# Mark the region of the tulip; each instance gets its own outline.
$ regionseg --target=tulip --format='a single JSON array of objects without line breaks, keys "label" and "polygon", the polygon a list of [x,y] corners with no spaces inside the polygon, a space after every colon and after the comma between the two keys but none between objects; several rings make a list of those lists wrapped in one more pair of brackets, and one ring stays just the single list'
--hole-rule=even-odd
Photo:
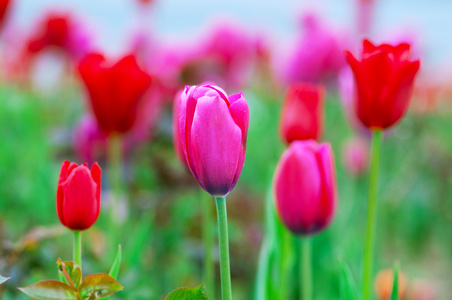
[{"label": "tulip", "polygon": [[348,42],[348,38],[345,35],[334,30],[324,22],[314,13],[307,13],[302,16],[300,24],[302,34],[297,38],[295,46],[292,50],[284,55],[288,58],[284,63],[277,62],[280,74],[284,82],[289,83],[300,81],[319,82],[323,82],[335,77],[343,66],[346,64],[342,54],[342,50]]},{"label": "tulip", "polygon": [[95,162],[89,170],[87,163],[80,165],[68,161],[64,161],[61,168],[57,191],[56,203],[58,216],[62,224],[73,231],[74,242],[73,252],[74,262],[81,267],[82,265],[82,246],[81,231],[88,229],[95,223],[100,213],[101,199],[101,170],[98,164]]},{"label": "tulip", "polygon": [[5,20],[5,18],[11,5],[12,0],[0,0],[0,26],[2,26]]},{"label": "tulip", "polygon": [[335,213],[337,200],[336,179],[333,154],[330,145],[327,143],[318,144],[314,141],[294,141],[290,146],[283,154],[277,166],[274,178],[275,200],[276,210],[281,220],[289,230],[296,234],[303,235],[311,235],[319,232],[326,228],[332,220]]},{"label": "tulip", "polygon": [[190,170],[202,188],[215,197],[217,210],[222,296],[222,300],[232,300],[227,219],[226,204],[226,196],[234,187],[241,173],[244,164],[249,117],[248,105],[242,93],[229,96],[219,87],[207,84],[196,86],[187,86],[181,96],[179,112],[179,133],[186,162]]},{"label": "tulip", "polygon": [[90,115],[84,115],[76,126],[73,137],[73,146],[76,154],[79,159],[83,161],[87,161],[89,163],[93,163],[100,155],[105,153],[107,148],[107,137],[100,127],[95,119]]},{"label": "tulip", "polygon": [[220,88],[212,85],[202,85],[198,86],[187,86],[182,94],[179,113],[180,122],[179,131],[184,155],[190,170],[202,188],[212,195],[218,197],[224,197],[233,189],[239,178],[244,164],[249,117],[249,111],[247,103],[242,93],[229,96]]},{"label": "tulip", "polygon": [[151,77],[139,67],[134,55],[125,56],[115,63],[107,61],[103,55],[99,54],[89,54],[83,58],[78,67],[81,76],[89,94],[90,104],[100,126],[106,134],[117,133],[124,133],[130,130],[136,121],[137,111],[140,101],[145,93],[151,85]]},{"label": "tulip", "polygon": [[301,236],[300,254],[301,268],[299,277],[302,281],[301,295],[300,299],[307,300],[312,300],[312,281],[310,236],[323,230],[330,224],[335,213],[337,200],[336,179],[333,154],[330,145],[326,143],[318,144],[312,140],[306,141],[294,141],[283,154],[277,166],[273,180],[275,197],[275,205],[276,211],[282,222],[293,233]]},{"label": "tulip", "polygon": [[91,227],[96,221],[100,213],[101,179],[101,170],[98,164],[95,162],[89,170],[87,163],[80,165],[68,161],[64,161],[61,168],[57,191],[57,212],[61,223],[69,229],[77,231],[85,230]]},{"label": "tulip", "polygon": [[411,50],[410,45],[403,43],[396,46],[385,44],[378,46],[373,45],[370,41],[364,39],[361,60],[356,59],[350,51],[345,51],[346,59],[351,67],[354,74],[355,86],[355,94],[354,105],[355,111],[360,122],[369,129],[387,129],[399,121],[405,114],[408,108],[414,84],[414,79],[419,69],[420,65],[419,60],[411,61]]},{"label": "tulip", "polygon": [[291,86],[285,98],[280,119],[280,134],[283,140],[288,144],[296,140],[307,140],[312,139],[317,140],[321,136],[323,116],[323,98],[324,92],[323,87],[317,85],[306,83],[296,83]]}]

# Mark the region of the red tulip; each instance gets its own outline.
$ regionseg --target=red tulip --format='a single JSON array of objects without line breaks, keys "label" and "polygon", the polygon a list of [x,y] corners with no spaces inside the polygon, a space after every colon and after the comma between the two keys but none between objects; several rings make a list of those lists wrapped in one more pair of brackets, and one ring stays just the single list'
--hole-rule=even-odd
[{"label": "red tulip", "polygon": [[64,161],[61,168],[57,191],[57,199],[56,203],[58,216],[63,225],[72,230],[85,230],[92,226],[96,221],[100,213],[101,181],[101,170],[98,164],[94,163],[90,170],[86,163],[79,166],[75,163]]},{"label": "red tulip", "polygon": [[274,177],[275,204],[277,212],[281,220],[289,230],[297,234],[304,235],[308,235],[316,233],[322,230],[330,224],[335,213],[337,198],[336,179],[333,154],[330,145],[327,143],[318,144],[314,141],[294,141],[290,146],[283,154],[276,169]]},{"label": "red tulip", "polygon": [[283,140],[288,144],[296,140],[305,140],[312,139],[316,140],[320,137],[322,129],[323,113],[323,99],[324,91],[322,86],[306,83],[296,83],[291,86],[284,101],[280,121],[280,134]]},{"label": "red tulip", "polygon": [[0,0],[0,26],[3,25],[3,24],[5,20],[5,16],[6,16],[10,6],[12,5],[10,3],[14,1],[8,0]]},{"label": "red tulip", "polygon": [[131,129],[136,120],[138,107],[141,100],[151,84],[151,77],[139,67],[134,55],[129,55],[124,57],[114,64],[106,60],[102,54],[89,54],[83,58],[79,65],[78,69],[87,89],[92,109],[102,129],[108,134],[115,132],[120,133],[124,133]]},{"label": "red tulip", "polygon": [[397,123],[405,114],[408,108],[413,88],[415,76],[419,70],[420,64],[419,60],[411,61],[411,50],[410,45],[404,43],[394,46],[383,44],[379,46],[375,46],[367,40],[364,40],[361,60],[356,59],[348,50],[345,54],[346,59],[350,65],[354,74],[355,84],[355,92],[354,107],[358,118],[363,125],[370,129],[385,129]]},{"label": "red tulip", "polygon": [[242,93],[229,96],[220,88],[212,85],[201,85],[199,86],[187,86],[182,94],[179,112],[180,123],[179,128],[181,142],[186,160],[190,170],[203,189],[214,196],[225,196],[233,189],[240,175],[244,164],[249,117],[248,105]]}]

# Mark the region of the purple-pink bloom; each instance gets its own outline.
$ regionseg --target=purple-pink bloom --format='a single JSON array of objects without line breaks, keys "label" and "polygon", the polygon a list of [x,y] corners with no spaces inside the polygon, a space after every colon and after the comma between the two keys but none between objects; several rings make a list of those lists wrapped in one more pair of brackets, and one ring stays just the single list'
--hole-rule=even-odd
[{"label": "purple-pink bloom", "polygon": [[276,210],[281,220],[289,230],[296,234],[304,235],[308,235],[316,233],[322,230],[330,224],[335,213],[337,202],[337,196],[336,179],[333,154],[330,145],[326,143],[317,144],[313,139],[308,141],[293,141],[290,146],[283,154],[277,166],[274,177],[274,184],[275,202]]},{"label": "purple-pink bloom", "polygon": [[[301,24],[303,28],[303,33],[297,41],[294,48],[288,56],[288,60],[283,65],[282,78],[285,83],[290,83],[298,81],[320,82],[334,77],[345,64],[343,56],[343,50],[346,45],[346,39],[323,23],[314,13],[309,13],[302,16]],[[279,65],[281,62],[275,62]]]},{"label": "purple-pink bloom", "polygon": [[189,168],[201,187],[213,196],[225,196],[233,189],[240,175],[244,164],[249,117],[248,105],[242,93],[229,96],[219,87],[211,85],[201,85],[197,86],[187,86],[181,96],[179,115],[180,123],[179,128],[182,147]]}]

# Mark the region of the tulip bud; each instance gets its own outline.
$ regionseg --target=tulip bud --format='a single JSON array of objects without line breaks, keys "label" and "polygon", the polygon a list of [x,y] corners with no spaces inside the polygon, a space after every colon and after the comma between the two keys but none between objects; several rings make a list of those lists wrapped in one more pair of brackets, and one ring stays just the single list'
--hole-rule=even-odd
[{"label": "tulip bud", "polygon": [[179,112],[180,123],[179,132],[184,155],[190,170],[202,188],[214,196],[225,196],[233,189],[240,175],[244,164],[249,117],[248,105],[242,93],[229,96],[220,88],[212,85],[202,85],[198,86],[187,86],[182,94]]},{"label": "tulip bud", "polygon": [[296,140],[307,140],[311,139],[318,140],[321,134],[323,118],[323,103],[324,91],[322,86],[306,83],[298,83],[291,86],[285,98],[280,119],[280,134],[282,139],[288,144]]},{"label": "tulip bud", "polygon": [[368,164],[369,154],[369,149],[368,145],[364,139],[356,137],[349,140],[343,145],[342,154],[343,163],[348,173],[354,176],[358,176],[362,175],[366,172]]},{"label": "tulip bud", "polygon": [[58,217],[63,225],[72,230],[85,230],[92,226],[96,221],[99,215],[100,211],[101,181],[101,170],[98,164],[94,163],[90,170],[86,163],[79,166],[75,163],[64,161],[62,165],[58,184],[56,202]]},{"label": "tulip bud", "polygon": [[289,230],[296,234],[304,235],[308,235],[316,233],[324,229],[330,224],[335,213],[337,203],[336,179],[333,154],[330,145],[327,143],[318,144],[314,141],[294,141],[283,154],[277,166],[274,177],[275,204],[277,212],[281,220]]},{"label": "tulip bud", "polygon": [[108,63],[102,54],[89,54],[82,59],[78,67],[81,76],[89,94],[89,98],[93,112],[97,120],[103,131],[109,134],[113,132],[124,133],[130,130],[136,121],[138,108],[140,101],[151,84],[151,77],[139,67],[135,57],[130,55],[124,57],[114,64]]},{"label": "tulip bud", "polygon": [[[378,300],[389,300],[392,293],[394,277],[393,276],[393,269],[386,269],[381,271],[377,275],[375,282],[375,289],[376,295]],[[407,283],[407,279],[404,273],[399,270],[398,277],[398,299],[403,299],[406,291]]]},{"label": "tulip bud", "polygon": [[411,49],[409,44],[404,43],[394,46],[383,44],[379,46],[375,46],[367,40],[364,40],[361,60],[359,60],[352,55],[350,51],[345,51],[346,59],[351,67],[354,74],[355,86],[355,92],[354,107],[358,118],[363,125],[370,129],[385,129],[390,127],[399,121],[405,114],[408,108],[414,84],[414,79],[419,69],[420,65],[419,60],[411,61]]}]

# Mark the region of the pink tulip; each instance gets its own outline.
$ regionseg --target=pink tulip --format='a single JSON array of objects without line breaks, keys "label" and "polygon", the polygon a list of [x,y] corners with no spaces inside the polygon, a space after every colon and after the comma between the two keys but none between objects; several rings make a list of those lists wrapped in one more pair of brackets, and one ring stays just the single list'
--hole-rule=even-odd
[{"label": "pink tulip", "polygon": [[282,74],[284,82],[289,83],[300,81],[320,82],[334,77],[345,64],[342,52],[346,44],[345,39],[322,22],[316,15],[312,14],[307,14],[302,17],[303,34],[298,40],[294,48],[288,56],[288,61],[283,66]]},{"label": "pink tulip", "polygon": [[76,127],[73,138],[73,144],[75,152],[77,156],[81,161],[85,161],[91,164],[97,160],[101,154],[105,154],[107,147],[107,134],[103,132],[101,128],[98,124],[95,118],[90,115],[85,115],[80,121]]},{"label": "pink tulip", "polygon": [[190,170],[203,189],[214,196],[225,196],[233,189],[240,175],[244,164],[249,117],[248,105],[242,93],[229,96],[220,88],[212,85],[202,85],[198,86],[187,86],[182,94],[179,112],[180,123],[179,130],[184,155]]},{"label": "pink tulip", "polygon": [[335,213],[337,198],[336,179],[333,154],[330,145],[326,143],[317,144],[313,139],[308,141],[294,141],[290,146],[283,154],[277,166],[275,173],[274,180],[275,202],[276,210],[281,220],[289,230],[296,234],[304,235],[308,235],[316,233],[324,229],[330,224]]},{"label": "pink tulip", "polygon": [[362,175],[366,172],[368,164],[369,152],[369,147],[367,142],[362,138],[356,137],[347,141],[344,145],[342,151],[342,157],[344,166],[348,173],[354,176],[358,176]]}]

